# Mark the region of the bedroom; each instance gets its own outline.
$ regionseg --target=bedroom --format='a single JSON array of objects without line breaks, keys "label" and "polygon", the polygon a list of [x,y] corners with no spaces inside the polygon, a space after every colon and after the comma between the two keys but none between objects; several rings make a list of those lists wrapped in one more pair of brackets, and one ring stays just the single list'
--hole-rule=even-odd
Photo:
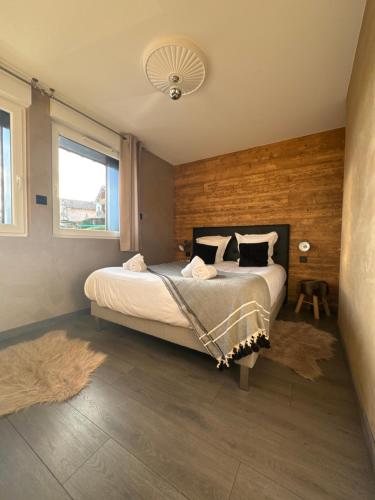
[{"label": "bedroom", "polygon": [[173,498],[208,499],[375,498],[375,400],[374,263],[375,171],[374,166],[375,0],[237,0],[232,4],[207,0],[184,3],[160,0],[94,2],[66,0],[63,7],[42,0],[16,1],[1,4],[0,75],[0,500],[35,499]]}]

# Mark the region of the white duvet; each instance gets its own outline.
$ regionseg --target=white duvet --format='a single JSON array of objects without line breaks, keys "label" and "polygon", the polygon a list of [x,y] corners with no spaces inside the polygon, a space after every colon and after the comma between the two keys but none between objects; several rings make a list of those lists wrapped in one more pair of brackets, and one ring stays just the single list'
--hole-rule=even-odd
[{"label": "white duvet", "polygon": [[[106,307],[124,314],[145,319],[149,319],[183,327],[189,327],[189,323],[169,293],[161,279],[154,274],[147,272],[136,272],[126,271],[121,266],[96,270],[87,278],[84,289],[86,295],[91,301],[96,301],[99,306]],[[238,262],[225,261],[214,265],[219,271],[241,273],[255,273],[263,277],[267,283],[270,293],[271,307],[277,298],[286,280],[286,273],[283,267],[277,264],[270,265],[266,267],[239,267]]]}]

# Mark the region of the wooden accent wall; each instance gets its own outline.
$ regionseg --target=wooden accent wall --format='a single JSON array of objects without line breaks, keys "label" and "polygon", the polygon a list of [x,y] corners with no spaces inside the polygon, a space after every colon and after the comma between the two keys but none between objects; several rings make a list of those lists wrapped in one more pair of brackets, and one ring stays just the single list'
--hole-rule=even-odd
[{"label": "wooden accent wall", "polygon": [[[192,238],[192,227],[289,223],[291,227],[290,256],[290,276],[289,299],[295,300],[298,279],[325,279],[331,287],[331,303],[337,303],[341,228],[344,149],[345,129],[328,131],[181,165],[175,167],[175,235],[178,242]],[[301,239],[311,242],[311,250],[307,253],[308,263],[299,263],[298,243]]]}]

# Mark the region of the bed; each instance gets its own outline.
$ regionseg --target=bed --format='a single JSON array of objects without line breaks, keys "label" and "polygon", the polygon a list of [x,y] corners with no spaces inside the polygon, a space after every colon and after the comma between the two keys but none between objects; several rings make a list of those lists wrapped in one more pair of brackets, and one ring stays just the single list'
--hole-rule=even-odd
[{"label": "bed", "polygon": [[[187,320],[171,297],[163,282],[154,273],[137,273],[127,272],[120,268],[107,268],[95,271],[87,280],[85,286],[85,293],[91,301],[91,314],[96,318],[98,327],[101,328],[101,320],[109,321],[200,352],[207,352],[192,329]],[[274,225],[245,226],[231,227],[202,227],[193,229],[193,249],[197,238],[214,235],[231,236],[224,255],[224,261],[214,265],[220,273],[250,273],[262,276],[267,284],[270,296],[270,337],[272,343],[272,324],[287,296],[289,256],[289,225]],[[275,230],[279,236],[274,248],[273,260],[275,264],[262,268],[239,268],[238,263],[238,246],[234,234],[264,234]],[[255,365],[259,352],[253,352],[235,362],[240,366],[240,389],[248,390],[250,369]]]}]

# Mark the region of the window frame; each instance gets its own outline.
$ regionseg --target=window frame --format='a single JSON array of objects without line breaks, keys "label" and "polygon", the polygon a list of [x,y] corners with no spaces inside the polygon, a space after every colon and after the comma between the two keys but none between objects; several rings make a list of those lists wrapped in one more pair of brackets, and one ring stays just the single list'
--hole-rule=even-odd
[{"label": "window frame", "polygon": [[53,121],[52,126],[52,176],[53,210],[53,234],[55,237],[72,238],[109,239],[119,239],[120,235],[120,231],[100,230],[70,229],[65,229],[60,227],[60,210],[59,187],[59,137],[62,136],[77,143],[95,150],[119,161],[119,153],[106,145],[88,135],[86,135],[59,123]]},{"label": "window frame", "polygon": [[4,224],[0,223],[0,236],[8,236],[25,237],[28,235],[27,212],[27,179],[26,156],[26,111],[25,107],[0,96],[0,108],[10,114],[10,125],[12,188],[12,224]]}]

